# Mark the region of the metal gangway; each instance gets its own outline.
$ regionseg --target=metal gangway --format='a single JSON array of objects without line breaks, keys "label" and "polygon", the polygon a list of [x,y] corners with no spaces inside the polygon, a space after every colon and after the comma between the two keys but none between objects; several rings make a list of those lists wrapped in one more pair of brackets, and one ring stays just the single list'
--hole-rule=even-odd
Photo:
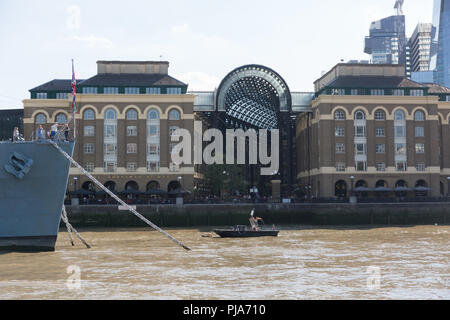
[{"label": "metal gangway", "polygon": [[144,216],[139,213],[132,207],[127,204],[107,188],[88,172],[80,165],[68,154],[58,146],[58,144],[54,141],[49,139],[48,141],[66,158],[85,175],[92,181],[100,188],[113,198],[119,203],[148,225],[162,234],[172,241],[186,250],[190,251],[191,249],[175,238],[144,217]]}]

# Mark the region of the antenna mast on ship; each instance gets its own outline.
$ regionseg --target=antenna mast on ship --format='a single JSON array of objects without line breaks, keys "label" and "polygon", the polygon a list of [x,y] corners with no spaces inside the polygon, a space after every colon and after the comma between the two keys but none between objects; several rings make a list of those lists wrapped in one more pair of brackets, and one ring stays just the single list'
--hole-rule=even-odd
[{"label": "antenna mast on ship", "polygon": [[76,120],[75,122],[76,116],[76,112],[77,114],[76,107],[76,79],[74,69],[74,61],[72,58],[72,79],[71,83],[72,89],[72,110],[73,128],[73,132],[74,140],[76,137]]}]

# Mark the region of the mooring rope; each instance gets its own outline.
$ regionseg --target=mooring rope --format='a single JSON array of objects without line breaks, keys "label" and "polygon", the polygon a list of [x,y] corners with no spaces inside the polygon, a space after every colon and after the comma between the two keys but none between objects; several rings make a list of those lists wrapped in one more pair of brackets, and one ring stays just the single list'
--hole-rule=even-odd
[{"label": "mooring rope", "polygon": [[74,243],[71,230],[71,225],[68,220],[65,209],[65,208],[64,204],[63,207],[61,217],[66,226],[67,230],[72,246],[74,246]]},{"label": "mooring rope", "polygon": [[91,248],[91,247],[81,236],[73,226],[69,223],[66,210],[65,211],[65,206],[63,206],[62,213],[62,218],[64,222],[65,222],[68,229],[70,238],[71,238],[72,244],[74,246],[70,230],[72,230],[75,234],[80,240],[87,248]]},{"label": "mooring rope", "polygon": [[85,175],[90,179],[98,186],[123,206],[124,206],[131,212],[144,222],[153,228],[161,233],[169,239],[186,250],[190,251],[191,249],[175,238],[144,217],[118,197],[111,191],[107,188],[88,172],[81,166],[69,155],[63,150],[52,140],[48,140],[57,150]]}]

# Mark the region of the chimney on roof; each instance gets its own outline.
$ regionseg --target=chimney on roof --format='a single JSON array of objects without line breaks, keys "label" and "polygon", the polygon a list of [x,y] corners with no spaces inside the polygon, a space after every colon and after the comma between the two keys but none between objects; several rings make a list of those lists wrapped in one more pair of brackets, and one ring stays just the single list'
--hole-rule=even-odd
[{"label": "chimney on roof", "polygon": [[167,75],[168,73],[169,62],[165,61],[97,61],[97,73],[100,74],[162,74]]}]

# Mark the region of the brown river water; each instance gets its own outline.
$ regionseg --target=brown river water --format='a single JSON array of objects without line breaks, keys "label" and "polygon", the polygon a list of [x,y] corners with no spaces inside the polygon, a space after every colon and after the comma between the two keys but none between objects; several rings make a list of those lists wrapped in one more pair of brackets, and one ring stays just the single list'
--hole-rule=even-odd
[{"label": "brown river water", "polygon": [[93,248],[88,249],[76,239],[73,248],[65,231],[60,231],[55,252],[37,253],[0,253],[0,299],[193,299],[197,300],[212,299],[262,300],[337,299],[450,299],[450,226],[430,226],[367,228],[338,228],[291,226],[282,226],[278,238],[224,239],[212,237],[201,237],[209,230],[187,229],[172,229],[167,231],[193,250],[188,252],[174,244],[158,232],[147,229],[80,229],[80,233]]}]

